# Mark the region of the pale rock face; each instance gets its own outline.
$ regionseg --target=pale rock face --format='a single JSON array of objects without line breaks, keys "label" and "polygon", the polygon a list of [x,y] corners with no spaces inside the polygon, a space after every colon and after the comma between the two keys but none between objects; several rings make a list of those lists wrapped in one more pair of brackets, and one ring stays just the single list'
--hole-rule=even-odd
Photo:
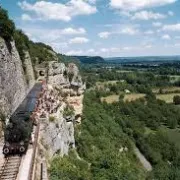
[{"label": "pale rock face", "polygon": [[27,86],[22,66],[22,63],[19,56],[17,49],[16,49],[14,41],[10,42],[11,47],[9,50],[8,47],[4,40],[0,37],[0,102],[2,106],[3,104],[3,113],[8,114],[14,111],[18,106],[21,102],[25,96],[27,91]]},{"label": "pale rock face", "polygon": [[68,79],[64,76],[64,72],[66,71],[66,67],[64,63],[52,62],[50,64],[49,62],[48,75],[48,83],[54,85],[58,85],[69,84],[69,83]]},{"label": "pale rock face", "polygon": [[64,63],[52,62],[50,63],[49,64],[49,70],[48,75],[51,76],[58,75],[59,74],[63,74],[66,69],[66,67]]},{"label": "pale rock face", "polygon": [[70,147],[74,148],[75,147],[74,130],[74,126],[73,122],[65,122],[67,121],[63,118],[62,114],[59,114],[58,119],[57,118],[55,122],[50,122],[47,120],[43,122],[43,131],[42,129],[43,144],[48,147],[48,153],[50,157],[51,157],[57,153],[61,155],[61,156],[66,155],[68,155],[69,149]]},{"label": "pale rock face", "polygon": [[30,89],[33,85],[34,85],[35,81],[34,71],[32,65],[32,63],[30,55],[28,51],[23,52],[25,53],[24,66],[26,67],[25,70],[26,76],[26,80],[28,81],[28,85]]}]

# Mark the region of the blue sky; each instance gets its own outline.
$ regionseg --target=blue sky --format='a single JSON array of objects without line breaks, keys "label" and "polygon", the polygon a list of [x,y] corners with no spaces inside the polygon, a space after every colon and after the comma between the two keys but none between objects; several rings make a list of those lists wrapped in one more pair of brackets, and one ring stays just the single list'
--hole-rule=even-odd
[{"label": "blue sky", "polygon": [[40,41],[50,45],[58,52],[70,55],[99,55],[105,57],[130,56],[175,55],[180,55],[180,0],[43,0],[45,1],[37,0],[0,0],[1,6],[9,11],[9,15],[15,22],[17,27],[21,29],[34,41]]}]

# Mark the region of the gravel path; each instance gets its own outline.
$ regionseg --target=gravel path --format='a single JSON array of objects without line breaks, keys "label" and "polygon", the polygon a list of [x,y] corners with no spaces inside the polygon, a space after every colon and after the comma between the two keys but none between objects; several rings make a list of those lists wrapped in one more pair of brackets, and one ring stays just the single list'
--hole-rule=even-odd
[{"label": "gravel path", "polygon": [[149,161],[147,161],[147,160],[144,156],[139,150],[137,147],[134,147],[134,151],[136,155],[142,164],[144,168],[148,171],[152,171],[152,167]]}]

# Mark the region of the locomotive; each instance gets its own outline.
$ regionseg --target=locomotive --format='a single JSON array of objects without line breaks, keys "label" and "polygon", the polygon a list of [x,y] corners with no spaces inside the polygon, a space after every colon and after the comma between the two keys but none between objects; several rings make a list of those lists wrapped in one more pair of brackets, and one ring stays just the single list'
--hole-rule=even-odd
[{"label": "locomotive", "polygon": [[3,154],[6,156],[11,155],[19,154],[20,155],[24,154],[27,151],[29,143],[31,139],[31,134],[33,129],[33,125],[37,125],[32,117],[32,113],[36,110],[37,100],[42,90],[42,84],[37,82],[20,105],[15,111],[10,118],[9,122],[5,129],[4,138]]}]

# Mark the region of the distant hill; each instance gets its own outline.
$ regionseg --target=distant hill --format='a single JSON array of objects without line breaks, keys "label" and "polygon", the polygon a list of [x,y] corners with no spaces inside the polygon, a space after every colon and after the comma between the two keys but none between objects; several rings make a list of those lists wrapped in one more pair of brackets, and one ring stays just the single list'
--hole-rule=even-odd
[{"label": "distant hill", "polygon": [[72,56],[77,59],[82,63],[87,64],[92,64],[105,63],[105,61],[102,57],[98,56]]},{"label": "distant hill", "polygon": [[145,63],[152,62],[161,62],[168,61],[166,62],[173,61],[180,61],[180,56],[144,56],[144,57],[142,56],[140,57],[117,57],[105,58],[105,61],[111,63],[136,63],[145,62],[143,63],[147,62]]}]

